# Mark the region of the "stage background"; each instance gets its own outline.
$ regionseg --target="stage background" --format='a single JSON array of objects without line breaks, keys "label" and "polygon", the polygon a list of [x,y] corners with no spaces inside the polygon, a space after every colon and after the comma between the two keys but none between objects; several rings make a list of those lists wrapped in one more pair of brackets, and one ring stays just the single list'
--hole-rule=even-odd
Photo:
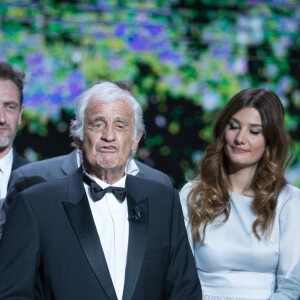
[{"label": "stage background", "polygon": [[25,108],[23,122],[15,142],[16,149],[30,160],[34,161],[68,153],[72,150],[69,134],[69,125],[73,115],[74,97],[94,82],[102,79],[115,80],[129,80],[133,82],[133,93],[143,106],[147,133],[141,144],[137,155],[140,160],[169,174],[178,190],[185,182],[186,176],[192,177],[197,163],[211,136],[211,125],[218,111],[236,92],[249,87],[262,87],[273,90],[279,95],[286,109],[286,125],[295,143],[296,155],[294,163],[288,167],[287,176],[293,184],[300,185],[300,131],[299,127],[300,95],[299,75],[300,41],[299,33],[300,17],[300,6],[298,1],[287,0],[283,1],[226,0],[214,1],[205,0],[199,1],[160,0],[126,1],[109,0],[47,1],[2,1],[0,5],[0,60],[8,61],[26,73]]}]

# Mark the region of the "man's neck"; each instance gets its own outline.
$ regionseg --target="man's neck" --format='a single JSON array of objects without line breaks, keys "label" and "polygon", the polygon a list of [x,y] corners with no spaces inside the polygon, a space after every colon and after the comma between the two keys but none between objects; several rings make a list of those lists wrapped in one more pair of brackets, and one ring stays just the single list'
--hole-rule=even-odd
[{"label": "man's neck", "polygon": [[104,182],[105,182],[110,185],[111,185],[123,178],[125,174],[125,170],[101,169],[100,171],[99,169],[95,170],[92,170],[86,169],[87,173],[88,173],[93,176],[98,178]]},{"label": "man's neck", "polygon": [[8,156],[8,153],[12,150],[12,146],[11,146],[4,148],[0,148],[0,159],[4,158],[7,154]]}]

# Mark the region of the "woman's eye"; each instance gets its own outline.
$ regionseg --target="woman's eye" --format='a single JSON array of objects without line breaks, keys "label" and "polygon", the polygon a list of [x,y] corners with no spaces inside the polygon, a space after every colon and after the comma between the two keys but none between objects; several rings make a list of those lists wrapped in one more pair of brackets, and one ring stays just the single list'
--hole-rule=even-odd
[{"label": "woman's eye", "polygon": [[229,129],[234,130],[239,129],[239,126],[235,124],[229,123],[228,125]]},{"label": "woman's eye", "polygon": [[256,135],[260,134],[260,131],[258,131],[250,130],[250,132],[251,134]]}]

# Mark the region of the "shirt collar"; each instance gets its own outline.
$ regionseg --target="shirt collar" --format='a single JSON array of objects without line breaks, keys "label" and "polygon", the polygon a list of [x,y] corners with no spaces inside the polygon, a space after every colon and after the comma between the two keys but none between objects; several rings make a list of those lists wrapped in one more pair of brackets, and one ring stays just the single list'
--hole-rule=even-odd
[{"label": "shirt collar", "polygon": [[103,181],[96,177],[91,175],[85,171],[82,171],[89,177],[93,180],[103,189],[104,189],[110,186],[120,187],[124,188],[125,186],[126,178],[126,174],[119,180],[113,184],[111,185]]},{"label": "shirt collar", "polygon": [[96,182],[96,183],[100,185],[102,189],[104,189],[110,186],[120,187],[124,188],[125,187],[126,175],[126,173],[122,178],[113,184],[111,185],[103,181],[98,178],[94,177],[92,177]]},{"label": "shirt collar", "polygon": [[134,176],[138,174],[139,170],[138,166],[137,165],[134,160],[135,159],[130,159],[130,160],[127,165],[125,171],[126,174],[132,175]]},{"label": "shirt collar", "polygon": [[76,150],[76,158],[77,166],[80,167],[82,163],[82,152],[77,149]]},{"label": "shirt collar", "polygon": [[0,169],[2,170],[3,174],[9,174],[11,172],[13,160],[13,149],[9,149],[11,150],[7,153],[7,155],[0,159]]},{"label": "shirt collar", "polygon": [[[115,182],[112,186],[123,187],[125,187],[126,175],[128,174],[134,176],[138,174],[139,170],[138,166],[137,165],[134,160],[135,159],[130,159],[125,169],[125,174],[119,181]],[[89,174],[84,170],[84,172],[98,184],[104,189],[105,188],[109,186],[111,186],[110,185],[96,177],[92,176]]]}]

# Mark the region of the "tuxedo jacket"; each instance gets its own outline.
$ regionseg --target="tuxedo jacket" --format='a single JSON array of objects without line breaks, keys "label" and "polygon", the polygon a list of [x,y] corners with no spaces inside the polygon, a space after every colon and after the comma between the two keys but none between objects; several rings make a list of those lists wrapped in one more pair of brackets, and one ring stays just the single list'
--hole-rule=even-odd
[{"label": "tuxedo jacket", "polygon": [[[76,149],[69,154],[48,159],[31,163],[23,167],[19,168],[13,172],[11,178],[10,187],[8,191],[9,199],[13,199],[16,193],[21,191],[28,187],[40,182],[47,181],[63,177],[74,172],[78,169]],[[164,173],[160,171],[150,167],[136,160],[135,161],[139,169],[139,173],[136,176],[141,178],[150,179],[157,181],[167,186],[172,187],[172,184],[169,177]]]},{"label": "tuxedo jacket", "polygon": [[[82,180],[81,168],[74,173],[61,179],[38,184],[25,190],[17,195],[7,221],[5,230],[0,245],[0,299],[23,299],[80,300],[85,299],[94,300],[117,300],[117,298],[92,215]],[[154,181],[127,175],[126,186],[128,191],[127,202],[129,219],[134,216],[134,208],[138,205],[141,215],[139,219],[129,220],[129,230],[128,251],[123,296],[123,300],[162,300],[171,299],[176,300],[201,299],[201,290],[183,219],[178,193],[175,189],[169,188]]]},{"label": "tuxedo jacket", "polygon": [[[4,206],[4,211],[7,216],[9,209],[11,206],[14,198],[17,193],[35,184],[60,178],[75,172],[78,168],[77,159],[77,149],[68,154],[52,158],[31,163],[16,170],[12,173]],[[139,173],[135,176],[142,178],[155,180],[167,186],[172,187],[171,179],[164,173],[148,166],[136,160],[135,161],[139,169]],[[0,232],[3,231],[0,224]],[[20,156],[18,161],[20,161],[21,157]]]}]

